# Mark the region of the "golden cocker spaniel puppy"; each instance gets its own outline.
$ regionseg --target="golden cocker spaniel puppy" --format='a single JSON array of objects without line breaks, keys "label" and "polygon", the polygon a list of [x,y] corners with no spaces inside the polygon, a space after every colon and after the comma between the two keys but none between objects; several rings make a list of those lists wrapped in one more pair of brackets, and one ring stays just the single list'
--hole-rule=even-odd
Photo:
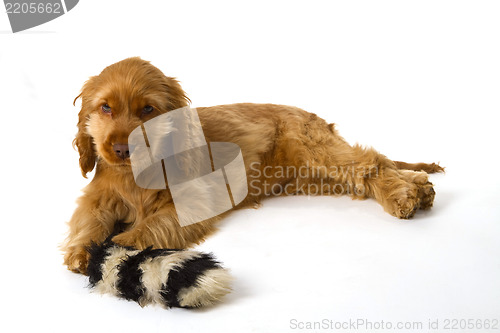
[{"label": "golden cocker spaniel puppy", "polygon": [[[203,241],[207,235],[215,231],[217,222],[224,214],[185,226],[180,226],[170,189],[145,189],[136,185],[131,167],[128,137],[135,128],[159,115],[188,106],[190,101],[176,80],[163,74],[158,68],[139,58],[129,58],[107,67],[97,76],[91,77],[84,85],[79,96],[82,104],[78,122],[78,132],[74,141],[80,155],[80,165],[83,176],[96,168],[94,177],[78,201],[78,206],[69,223],[69,235],[64,245],[65,263],[71,271],[86,273],[88,258],[87,247],[93,242],[102,243],[112,232],[117,221],[129,226],[124,232],[114,237],[113,241],[120,245],[143,249],[151,246],[155,248],[185,248]],[[349,144],[338,134],[333,125],[314,115],[295,107],[280,105],[242,103],[196,108],[207,142],[231,142],[240,146],[248,179],[248,195],[236,208],[255,206],[265,197],[270,195],[317,194],[349,195],[356,199],[375,198],[390,215],[405,219],[411,218],[418,209],[428,209],[432,206],[435,194],[427,173],[443,171],[437,164],[411,164],[393,161],[373,149]]]}]

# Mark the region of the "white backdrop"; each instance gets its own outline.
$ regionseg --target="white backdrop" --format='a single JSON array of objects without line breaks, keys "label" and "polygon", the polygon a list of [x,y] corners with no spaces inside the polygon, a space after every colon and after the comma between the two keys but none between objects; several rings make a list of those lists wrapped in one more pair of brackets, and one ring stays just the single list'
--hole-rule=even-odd
[{"label": "white backdrop", "polygon": [[[447,319],[500,319],[500,221],[498,164],[500,85],[500,3],[493,1],[183,1],[108,1],[86,0],[60,18],[24,32],[12,34],[6,14],[0,12],[0,23],[1,201],[2,298],[5,308],[0,325],[2,331],[83,332],[107,330],[125,332],[294,332],[312,322],[346,323],[360,319],[376,323],[421,322],[425,332],[431,320],[435,332],[444,330]],[[235,275],[234,292],[221,305],[203,310],[141,308],[135,303],[89,293],[85,277],[66,271],[58,248],[81,190],[89,181],[80,176],[77,153],[70,146],[75,133],[78,108],[71,105],[84,81],[108,65],[131,56],[142,56],[170,76],[178,78],[196,107],[237,102],[268,102],[298,106],[337,124],[340,133],[350,142],[373,146],[394,160],[440,162],[448,173],[431,177],[437,192],[434,210],[418,214],[412,221],[400,221],[384,212],[374,201],[353,201],[348,198],[287,197],[265,201],[261,209],[235,212],[221,224],[221,230],[198,248],[213,252]],[[333,331],[324,325],[315,331]]]}]

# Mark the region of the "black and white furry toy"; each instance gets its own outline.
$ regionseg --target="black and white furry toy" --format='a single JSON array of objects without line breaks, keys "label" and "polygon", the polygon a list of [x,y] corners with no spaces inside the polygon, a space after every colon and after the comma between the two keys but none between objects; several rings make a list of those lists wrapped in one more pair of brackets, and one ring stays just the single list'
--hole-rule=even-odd
[{"label": "black and white furry toy", "polygon": [[193,308],[211,305],[217,302],[231,290],[230,285],[232,278],[228,271],[220,265],[211,254],[190,250],[153,249],[149,248],[141,251],[120,246],[110,241],[111,237],[102,244],[94,244],[89,248],[90,258],[87,272],[89,276],[90,287],[101,293],[106,293],[137,302],[142,306],[150,304],[158,304],[167,308],[172,307]]}]

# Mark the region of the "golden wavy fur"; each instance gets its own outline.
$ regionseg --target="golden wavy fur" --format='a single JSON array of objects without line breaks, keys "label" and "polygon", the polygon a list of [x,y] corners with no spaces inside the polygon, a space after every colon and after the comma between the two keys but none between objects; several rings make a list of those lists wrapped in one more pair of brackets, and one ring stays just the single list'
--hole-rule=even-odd
[{"label": "golden wavy fur", "polygon": [[[155,248],[185,248],[202,241],[214,231],[221,216],[183,227],[178,223],[175,209],[169,189],[153,190],[140,188],[135,184],[128,157],[122,150],[131,131],[142,123],[156,116],[188,105],[190,101],[176,79],[166,76],[150,63],[139,58],[129,58],[105,68],[100,75],[92,77],[85,83],[79,96],[82,102],[78,123],[78,132],[74,141],[80,155],[80,167],[84,176],[96,167],[95,176],[79,199],[77,208],[69,223],[69,234],[63,248],[65,252],[65,263],[71,271],[86,273],[88,257],[86,247],[92,242],[101,242],[112,233],[115,223],[124,222],[130,226],[125,232],[114,237],[116,243],[141,249],[151,246]],[[334,127],[315,115],[295,107],[279,105],[243,103],[197,108],[207,142],[234,142],[241,148],[249,182],[249,194],[237,208],[254,206],[268,195],[319,194],[346,194],[358,199],[375,198],[389,214],[405,219],[412,217],[417,209],[428,209],[432,206],[435,193],[426,173],[443,171],[437,164],[393,162],[373,149],[349,145],[337,132]]]}]

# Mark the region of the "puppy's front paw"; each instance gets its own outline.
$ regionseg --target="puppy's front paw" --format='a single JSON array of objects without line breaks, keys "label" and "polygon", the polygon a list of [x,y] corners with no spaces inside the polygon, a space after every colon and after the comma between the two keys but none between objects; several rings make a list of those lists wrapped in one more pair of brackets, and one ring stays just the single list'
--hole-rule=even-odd
[{"label": "puppy's front paw", "polygon": [[82,246],[77,246],[69,249],[66,253],[64,257],[64,264],[67,265],[68,269],[74,272],[79,273],[86,274],[87,270],[88,262],[90,258],[90,255],[86,248]]},{"label": "puppy's front paw", "polygon": [[117,235],[112,238],[112,242],[124,247],[132,247],[137,249],[141,249],[141,247],[138,240],[137,233],[132,231],[128,231]]}]

